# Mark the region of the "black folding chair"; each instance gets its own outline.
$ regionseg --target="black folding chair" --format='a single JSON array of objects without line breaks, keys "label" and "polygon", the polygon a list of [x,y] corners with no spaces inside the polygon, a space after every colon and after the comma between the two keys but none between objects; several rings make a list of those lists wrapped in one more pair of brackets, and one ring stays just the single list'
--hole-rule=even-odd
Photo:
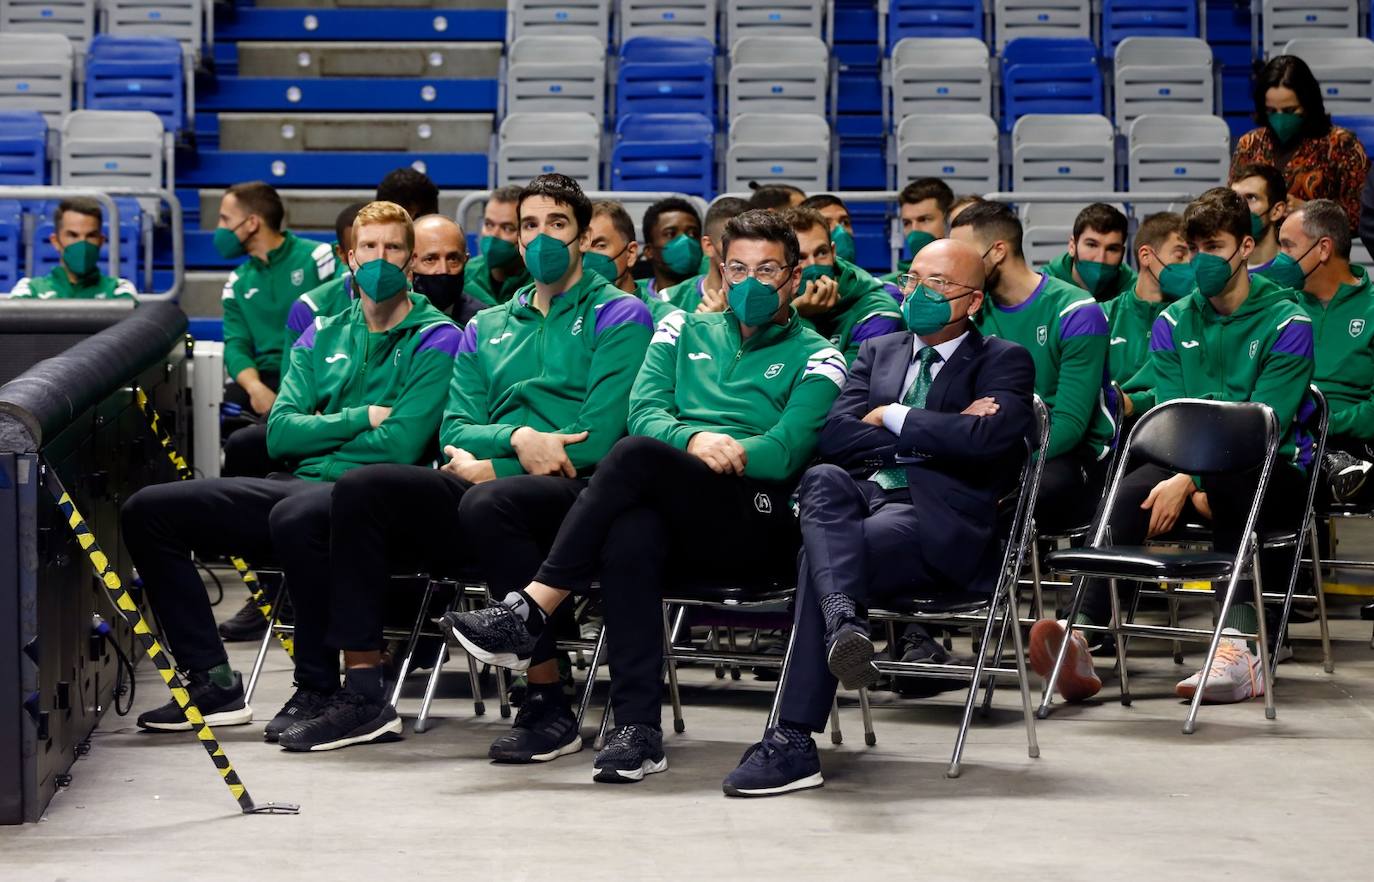
[{"label": "black folding chair", "polygon": [[[1210,669],[1222,636],[1222,628],[1244,576],[1252,577],[1259,633],[1240,635],[1259,644],[1263,671],[1272,672],[1265,620],[1257,527],[1260,508],[1273,468],[1279,441],[1277,420],[1267,404],[1180,399],[1162,403],[1143,416],[1132,430],[1117,464],[1088,547],[1053,552],[1045,558],[1048,565],[1077,581],[1068,615],[1068,626],[1037,715],[1046,717],[1074,629],[1115,635],[1122,704],[1130,705],[1125,638],[1131,636],[1210,642],[1201,677],[1182,731],[1193,733]],[[1123,479],[1133,466],[1151,463],[1172,471],[1198,476],[1258,472],[1257,485],[1238,549],[1232,554],[1182,547],[1111,545],[1109,519]],[[1118,591],[1118,579],[1150,583],[1169,593],[1169,586],[1198,581],[1227,583],[1215,627],[1209,630],[1136,624],[1122,619]],[[1089,578],[1108,579],[1112,624],[1103,626],[1073,624],[1083,602]],[[1272,683],[1265,690],[1266,718],[1275,717]],[[1190,590],[1173,596],[1215,598],[1218,592]]]}]

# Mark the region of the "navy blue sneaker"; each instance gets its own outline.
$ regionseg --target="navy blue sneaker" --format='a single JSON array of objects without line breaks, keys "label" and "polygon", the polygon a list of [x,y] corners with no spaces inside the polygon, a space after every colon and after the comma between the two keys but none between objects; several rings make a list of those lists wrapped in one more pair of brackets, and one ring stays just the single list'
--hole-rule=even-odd
[{"label": "navy blue sneaker", "polygon": [[864,627],[857,622],[849,621],[840,625],[828,638],[827,664],[830,671],[840,682],[844,689],[872,688],[879,681],[879,671],[873,662],[874,646]]},{"label": "navy blue sneaker", "polygon": [[594,781],[601,783],[628,783],[641,781],[646,775],[660,773],[666,770],[668,766],[663,748],[661,731],[645,724],[629,724],[615,729],[608,737],[605,748],[598,753],[594,760]]},{"label": "navy blue sneaker", "polygon": [[808,739],[804,748],[794,745],[781,733],[774,729],[768,729],[763,740],[747,750],[739,766],[724,779],[723,788],[725,795],[735,797],[755,797],[779,795],[790,792],[821,787],[824,783],[817,751],[813,740]]}]

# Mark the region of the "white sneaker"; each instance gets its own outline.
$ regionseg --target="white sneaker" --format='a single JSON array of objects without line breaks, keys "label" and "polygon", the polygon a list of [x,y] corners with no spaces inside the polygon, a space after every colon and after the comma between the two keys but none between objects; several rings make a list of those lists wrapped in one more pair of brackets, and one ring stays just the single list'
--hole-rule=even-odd
[{"label": "white sneaker", "polygon": [[[1246,642],[1237,638],[1223,637],[1211,666],[1203,694],[1203,701],[1209,703],[1233,703],[1264,695],[1265,689],[1264,671],[1258,655],[1251,653]],[[1193,699],[1202,676],[1200,671],[1176,684],[1175,692],[1178,696],[1187,699]]]}]

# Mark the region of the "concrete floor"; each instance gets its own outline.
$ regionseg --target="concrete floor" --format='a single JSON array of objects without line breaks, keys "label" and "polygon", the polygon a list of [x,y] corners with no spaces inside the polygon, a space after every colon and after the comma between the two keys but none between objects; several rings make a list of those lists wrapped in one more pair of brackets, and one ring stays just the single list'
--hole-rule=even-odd
[{"label": "concrete floor", "polygon": [[[1298,660],[1282,666],[1276,721],[1265,721],[1261,703],[1205,709],[1196,735],[1179,734],[1185,707],[1170,692],[1180,673],[1169,656],[1141,642],[1132,657],[1133,707],[1116,704],[1110,683],[1100,703],[1062,710],[1039,726],[1041,758],[1029,760],[1013,690],[1001,690],[991,719],[976,718],[961,779],[944,778],[957,718],[958,693],[927,702],[882,701],[875,711],[879,745],[866,749],[852,693],[842,706],[844,746],[821,745],[827,786],[805,794],[755,801],[725,799],[718,785],[763,724],[771,689],[746,675],[742,683],[716,681],[709,670],[684,671],[687,732],[667,738],[671,769],[638,785],[612,787],[591,782],[591,750],[536,767],[493,766],[484,759],[488,743],[508,726],[489,701],[487,717],[473,717],[464,673],[446,675],[438,725],[403,742],[295,756],[261,742],[261,727],[289,692],[287,658],[275,648],[257,698],[254,725],[216,730],[254,799],[300,802],[299,817],[241,816],[203,751],[186,735],[153,735],[110,713],[94,735],[92,753],[73,768],[73,784],[53,801],[42,823],[0,830],[0,880],[205,879],[358,879],[440,874],[493,879],[835,878],[845,873],[883,871],[921,879],[1022,878],[1101,879],[1204,878],[1369,880],[1373,871],[1374,662],[1369,629],[1349,604],[1338,608],[1336,674],[1321,672],[1313,624],[1296,628]],[[168,698],[151,666],[142,665],[136,713]],[[230,658],[246,672],[251,663],[250,647],[236,643]],[[416,679],[401,710],[413,714],[421,681]],[[236,588],[221,613],[237,609]]]}]

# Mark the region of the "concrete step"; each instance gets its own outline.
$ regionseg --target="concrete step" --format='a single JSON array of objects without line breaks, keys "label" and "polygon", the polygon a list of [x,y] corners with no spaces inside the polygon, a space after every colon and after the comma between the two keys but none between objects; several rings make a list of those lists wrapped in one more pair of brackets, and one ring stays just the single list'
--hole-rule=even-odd
[{"label": "concrete step", "polygon": [[[332,231],[336,217],[345,207],[356,202],[372,201],[376,190],[346,189],[316,190],[282,189],[279,192],[285,205],[287,226],[294,230],[314,230],[331,231],[327,238],[332,239]],[[224,191],[220,189],[203,189],[199,191],[201,220],[200,229],[211,230],[215,229],[219,204]],[[470,191],[445,191],[440,194],[440,212],[451,217],[455,215],[459,201]],[[398,159],[398,168],[402,163]]]},{"label": "concrete step", "polygon": [[238,43],[238,68],[240,77],[403,77],[426,78],[490,78],[498,75],[502,44],[498,42],[435,42],[263,42],[247,41]]},{"label": "concrete step", "polygon": [[355,114],[309,113],[226,113],[219,113],[220,149],[227,151],[401,151],[409,153],[485,153],[489,148],[493,125],[492,114],[457,114],[381,113]]}]

